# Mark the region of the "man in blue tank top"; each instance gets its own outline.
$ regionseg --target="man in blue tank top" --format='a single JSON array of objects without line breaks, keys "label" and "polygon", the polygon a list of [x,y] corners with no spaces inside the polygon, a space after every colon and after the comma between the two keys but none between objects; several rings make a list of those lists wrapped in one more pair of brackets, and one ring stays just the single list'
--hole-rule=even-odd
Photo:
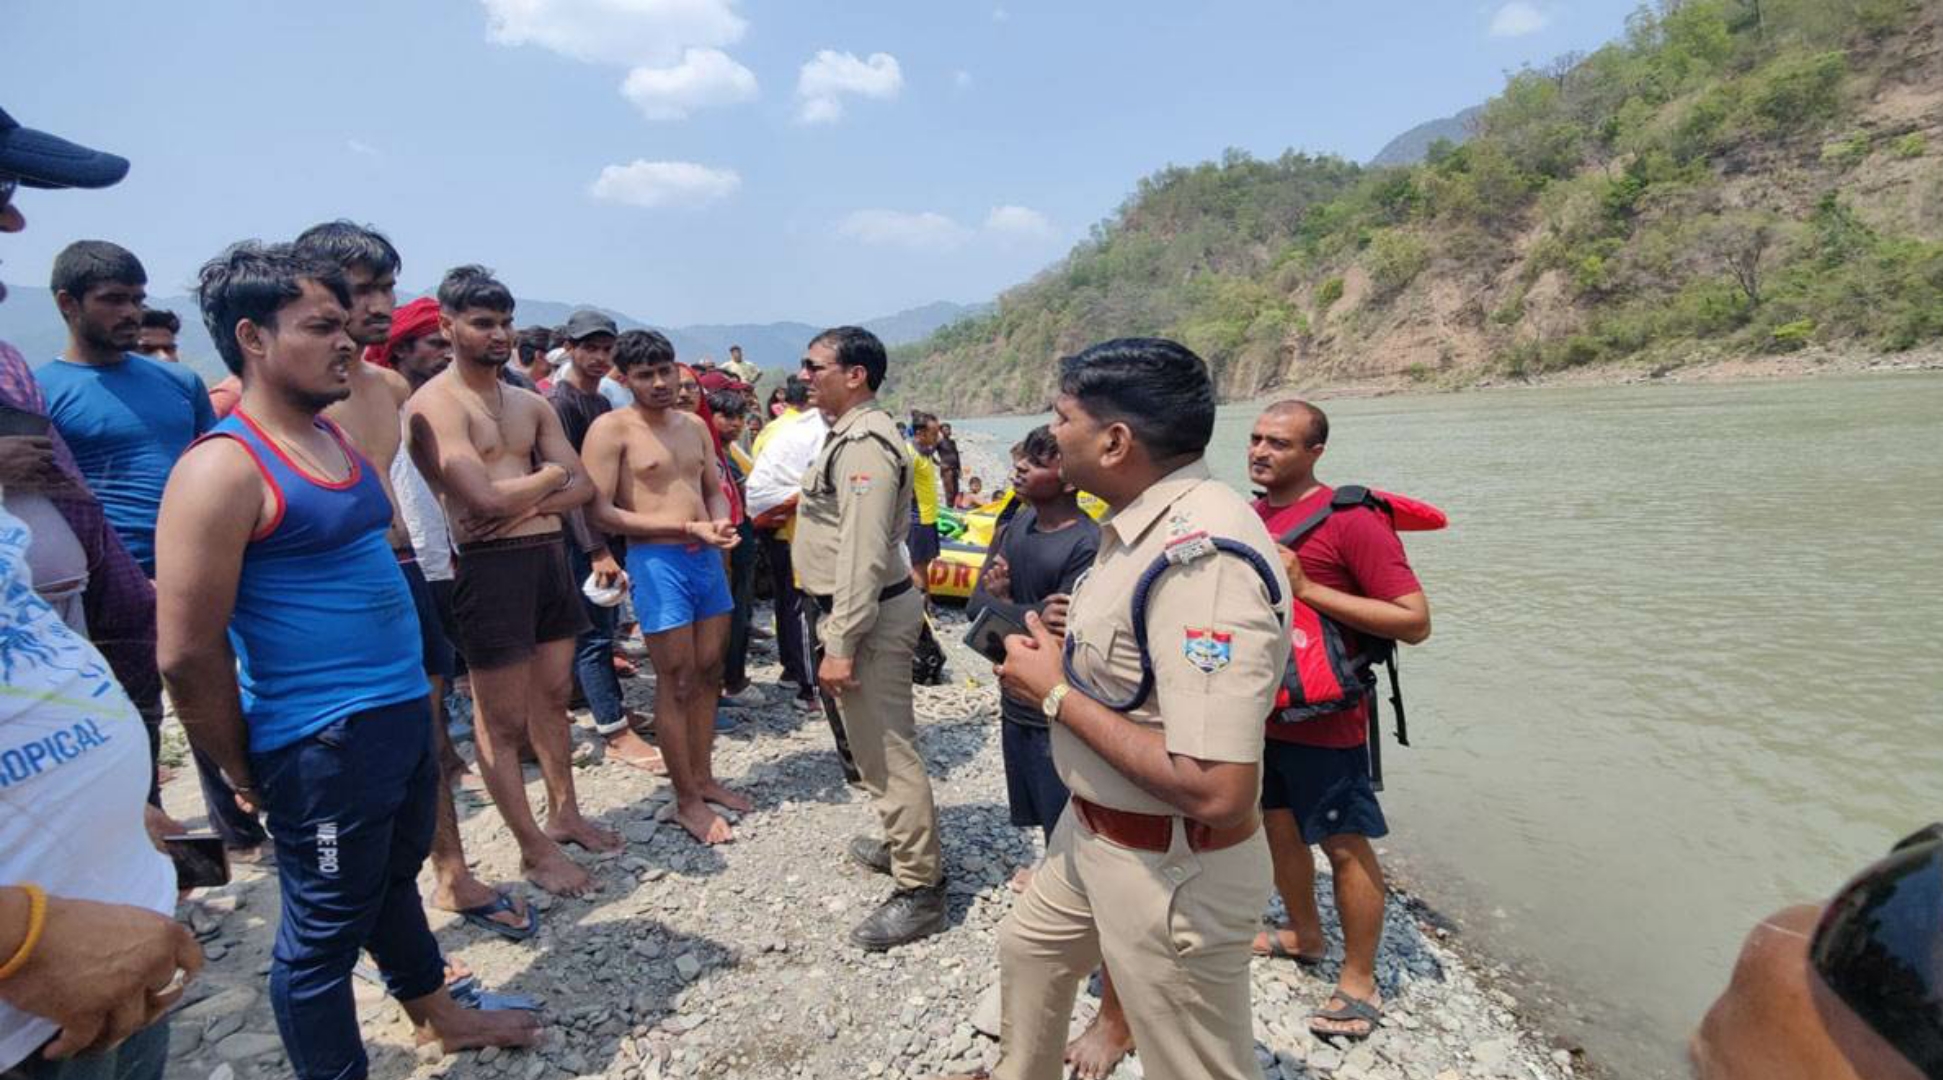
[{"label": "man in blue tank top", "polygon": [[529,1045],[538,1039],[538,1023],[526,1012],[466,1010],[445,989],[443,960],[425,918],[415,880],[432,840],[438,777],[412,597],[385,538],[393,511],[375,470],[319,412],[347,396],[355,353],[347,328],[350,297],[340,270],[289,249],[245,243],[205,265],[199,292],[206,322],[226,365],[244,380],[238,409],[183,455],[164,493],[157,530],[158,662],[191,742],[219,765],[240,800],[264,809],[276,849],[283,908],[271,969],[271,1001],[293,1070],[300,1080],[362,1078],[368,1069],[349,977],[361,950],[369,950],[423,1043],[440,1042],[447,1051],[486,1045]]}]

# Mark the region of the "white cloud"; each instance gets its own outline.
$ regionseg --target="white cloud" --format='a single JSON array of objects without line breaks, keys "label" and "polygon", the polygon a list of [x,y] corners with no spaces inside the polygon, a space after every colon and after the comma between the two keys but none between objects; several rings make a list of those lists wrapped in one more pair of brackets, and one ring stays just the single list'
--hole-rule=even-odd
[{"label": "white cloud", "polygon": [[718,169],[690,162],[652,162],[638,159],[629,165],[607,165],[588,190],[596,199],[649,208],[697,207],[728,197],[741,187],[741,177],[732,169]]},{"label": "white cloud", "polygon": [[727,105],[753,100],[758,94],[757,79],[751,71],[719,50],[692,48],[684,52],[681,62],[671,67],[638,67],[631,70],[621,87],[622,94],[650,120],[681,120],[697,108]]},{"label": "white cloud", "polygon": [[748,22],[735,12],[736,0],[482,0],[488,16],[488,40],[510,46],[534,44],[580,61],[636,66],[664,66],[678,62],[686,48],[719,48],[740,41]]},{"label": "white cloud", "polygon": [[997,242],[1040,241],[1056,238],[1059,231],[1044,214],[1023,206],[1003,205],[992,209],[979,229],[971,228],[944,214],[934,211],[912,212],[878,208],[855,211],[837,222],[837,234],[865,245],[934,252],[951,251],[975,241]]},{"label": "white cloud", "polygon": [[1545,28],[1550,23],[1550,15],[1526,0],[1509,0],[1496,11],[1488,30],[1491,37],[1518,37],[1535,33]]},{"label": "white cloud", "polygon": [[798,117],[804,124],[832,123],[843,116],[843,97],[855,96],[886,100],[896,98],[904,85],[898,60],[886,53],[874,53],[867,59],[860,59],[854,53],[825,50],[820,51],[800,69],[797,90],[800,103]]},{"label": "white cloud", "polygon": [[929,211],[913,213],[886,209],[868,209],[853,212],[838,222],[838,234],[868,245],[896,247],[922,251],[943,251],[955,249],[973,237],[973,231],[945,215]]},{"label": "white cloud", "polygon": [[974,80],[972,75],[968,70],[958,69],[953,74],[953,85],[960,91],[968,89],[973,85]]},{"label": "white cloud", "polygon": [[373,158],[383,157],[381,151],[369,144],[357,139],[349,139],[346,143],[346,148],[353,153],[362,156]]},{"label": "white cloud", "polygon": [[1014,205],[1005,205],[994,208],[988,215],[984,224],[984,230],[988,233],[1002,237],[1037,240],[1052,237],[1057,231],[1051,221],[1043,213],[1026,207]]}]

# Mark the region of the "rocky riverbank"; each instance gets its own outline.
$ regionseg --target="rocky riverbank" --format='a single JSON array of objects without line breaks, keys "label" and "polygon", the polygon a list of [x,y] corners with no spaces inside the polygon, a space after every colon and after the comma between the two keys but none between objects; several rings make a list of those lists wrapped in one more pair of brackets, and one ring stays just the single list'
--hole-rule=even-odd
[{"label": "rocky riverbank", "polygon": [[[773,685],[765,687],[774,706],[738,712],[739,725],[717,742],[717,772],[755,797],[759,808],[736,821],[736,843],[704,850],[657,816],[670,797],[665,783],[601,759],[586,724],[577,725],[577,780],[586,810],[630,839],[625,853],[587,861],[601,886],[598,895],[569,902],[525,890],[543,912],[544,930],[530,943],[509,943],[436,911],[431,920],[445,948],[493,989],[544,998],[550,1030],[539,1050],[444,1055],[414,1048],[401,1010],[367,982],[356,985],[374,1078],[450,1078],[918,1077],[990,1064],[997,1058],[992,995],[996,980],[995,929],[1015,898],[1004,882],[1038,856],[1037,835],[1008,825],[998,735],[997,694],[987,667],[957,644],[963,620],[945,611],[938,629],[952,656],[950,685],[918,690],[922,746],[936,786],[950,877],[952,927],[947,933],[886,955],[865,955],[847,943],[847,931],[887,892],[884,880],[849,863],[842,853],[849,836],[875,828],[863,796],[844,785],[822,717],[802,717]],[[1383,1027],[1366,1043],[1340,1045],[1308,1035],[1303,1017],[1327,997],[1335,965],[1311,973],[1283,960],[1258,960],[1253,967],[1257,1055],[1267,1080],[1454,1080],[1491,1077],[1542,1080],[1585,1075],[1585,1067],[1521,1019],[1519,1003],[1464,955],[1432,913],[1406,895],[1394,893],[1378,970],[1387,1005]],[[264,991],[278,904],[273,872],[240,866],[237,881],[184,903],[183,914],[203,941],[210,963],[175,1017],[168,1076],[177,1080],[248,1080],[289,1075]],[[460,796],[468,855],[485,881],[518,882],[517,852],[485,799]],[[201,807],[192,773],[183,769],[166,788],[167,806],[184,820],[200,820]],[[653,690],[646,675],[627,685],[635,706],[646,709]],[[752,658],[759,685],[776,677],[772,652]],[[1320,876],[1325,918],[1335,933],[1325,870]],[[1140,1077],[1138,1056],[1123,1062],[1115,1078]],[[1097,1001],[1083,993],[1076,1025],[1089,1017]],[[538,775],[529,768],[530,795],[540,803]]]}]

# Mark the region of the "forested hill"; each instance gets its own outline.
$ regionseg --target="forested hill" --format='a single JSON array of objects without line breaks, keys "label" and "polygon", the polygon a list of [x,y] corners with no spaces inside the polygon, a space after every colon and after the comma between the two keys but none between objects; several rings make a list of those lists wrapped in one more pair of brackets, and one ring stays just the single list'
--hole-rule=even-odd
[{"label": "forested hill", "polygon": [[1671,0],[1630,19],[1624,36],[1595,52],[1516,73],[1476,119],[1476,136],[1460,147],[1440,141],[1416,167],[1373,169],[1292,152],[1270,162],[1232,151],[1220,162],[1166,169],[1141,181],[1131,198],[1061,262],[1001,296],[996,307],[894,352],[893,398],[961,415],[1043,407],[1057,358],[1096,340],[1135,333],[1179,337],[1211,362],[1224,398],[1248,398],[1276,386],[1416,382],[1453,386],[1599,364],[1669,365],[1822,346],[1851,351],[1899,351],[1943,337],[1943,57],[1936,5],[1909,0]]}]

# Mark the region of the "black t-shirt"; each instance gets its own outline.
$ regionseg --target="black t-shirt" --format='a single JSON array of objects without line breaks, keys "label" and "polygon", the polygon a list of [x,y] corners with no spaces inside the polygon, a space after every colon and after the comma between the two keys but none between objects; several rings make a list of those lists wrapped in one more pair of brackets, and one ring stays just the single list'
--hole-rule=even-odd
[{"label": "black t-shirt", "polygon": [[941,439],[935,448],[935,454],[939,465],[942,469],[957,471],[961,465],[960,452],[953,438],[946,437]]},{"label": "black t-shirt", "polygon": [[581,452],[587,432],[596,418],[610,410],[612,404],[598,392],[590,394],[580,390],[564,378],[552,383],[548,396],[563,426],[566,436],[577,454]]},{"label": "black t-shirt", "polygon": [[[1010,569],[1010,603],[990,596],[980,583],[968,601],[967,613],[974,618],[989,605],[1024,624],[1024,612],[1042,610],[1044,599],[1056,594],[1071,593],[1079,577],[1092,565],[1100,544],[1100,526],[1082,511],[1074,523],[1053,533],[1038,530],[1036,512],[1025,506],[1008,523],[987,557],[985,568],[989,568],[994,556],[1003,555]],[[1037,704],[1020,702],[1008,696],[1002,698],[1002,715],[1009,721],[1040,727],[1047,725]]]}]

